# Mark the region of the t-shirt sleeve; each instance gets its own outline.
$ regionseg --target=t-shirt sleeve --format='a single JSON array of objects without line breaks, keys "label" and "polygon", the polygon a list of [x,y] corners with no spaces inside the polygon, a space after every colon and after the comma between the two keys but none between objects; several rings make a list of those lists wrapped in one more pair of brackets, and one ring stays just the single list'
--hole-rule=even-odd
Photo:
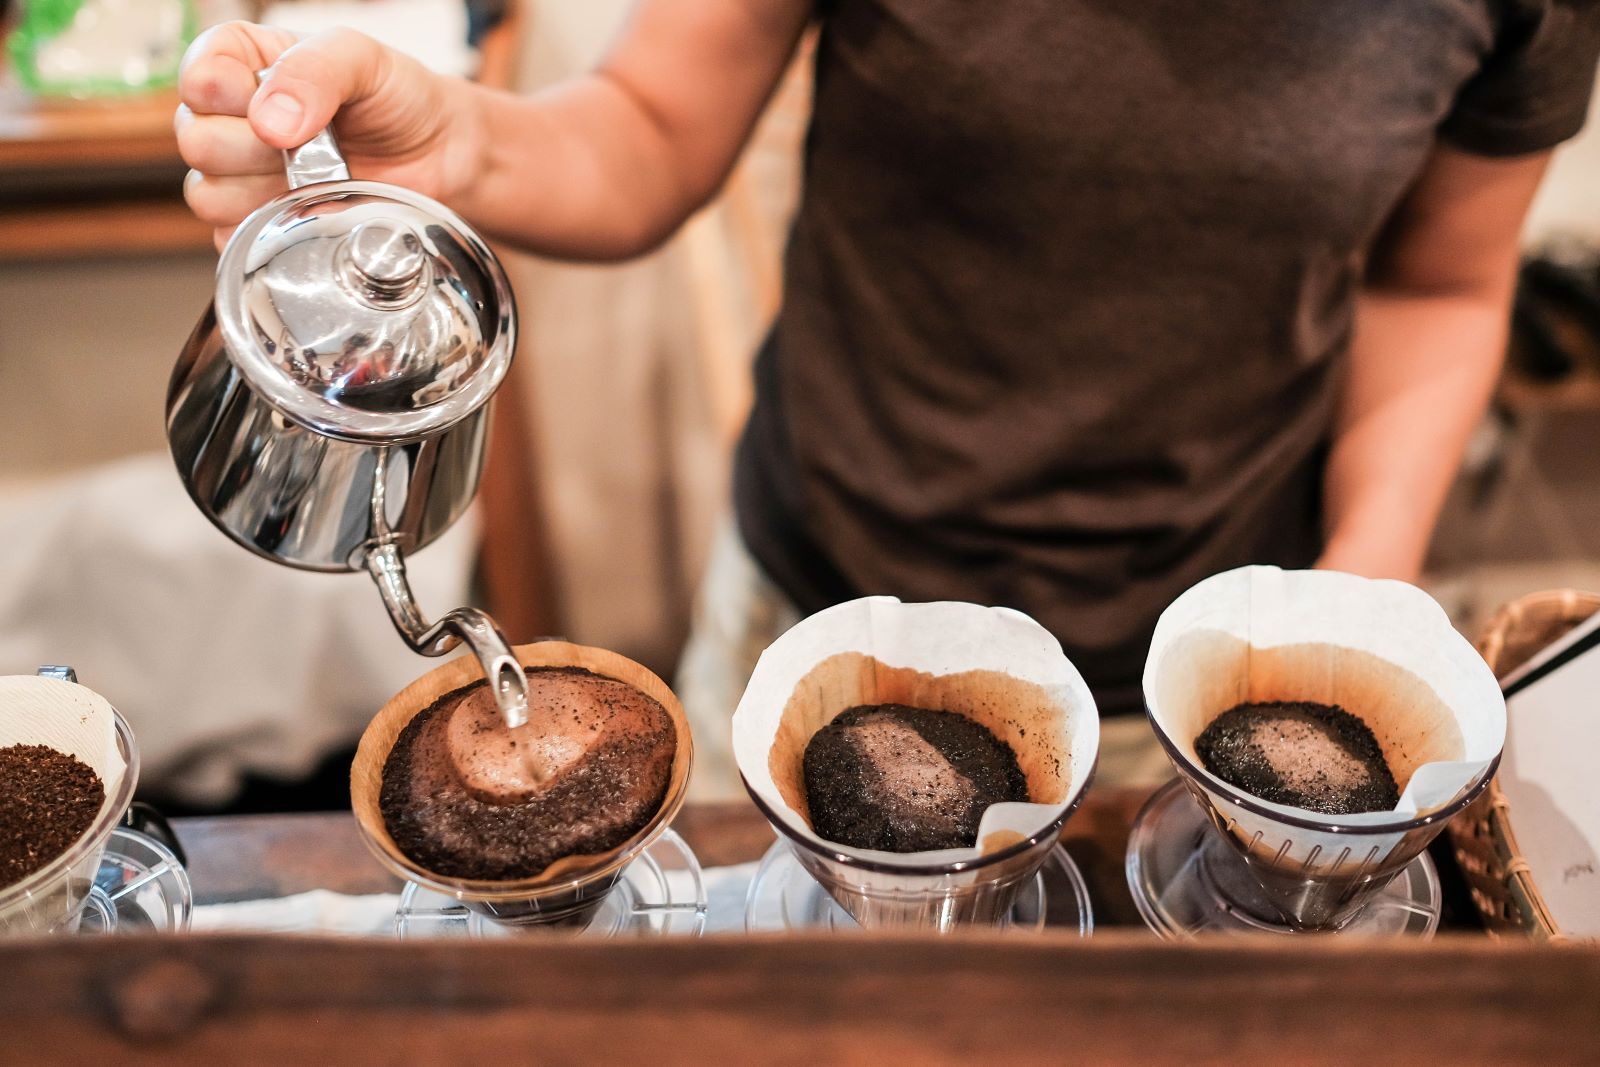
[{"label": "t-shirt sleeve", "polygon": [[1453,108],[1439,128],[1442,136],[1460,148],[1483,155],[1508,156],[1547,149],[1575,135],[1583,127],[1600,60],[1600,0],[1526,0],[1508,4],[1493,46],[1477,72],[1462,86]]}]

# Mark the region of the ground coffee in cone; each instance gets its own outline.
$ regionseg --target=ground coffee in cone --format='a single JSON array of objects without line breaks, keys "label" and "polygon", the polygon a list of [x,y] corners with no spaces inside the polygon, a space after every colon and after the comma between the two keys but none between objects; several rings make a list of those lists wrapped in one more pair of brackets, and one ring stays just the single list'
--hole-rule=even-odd
[{"label": "ground coffee in cone", "polygon": [[1400,795],[1378,740],[1366,723],[1340,706],[1307,701],[1244,702],[1222,713],[1196,738],[1195,749],[1206,769],[1226,782],[1264,800],[1326,814],[1350,814],[1393,809]]},{"label": "ground coffee in cone", "polygon": [[973,846],[984,811],[993,803],[1029,801],[1028,787],[1014,751],[983,725],[959,713],[916,708],[898,703],[849,707],[812,736],[804,752],[803,770],[808,808],[815,831],[826,840],[853,847],[895,852],[914,852]]},{"label": "ground coffee in cone", "polygon": [[21,744],[0,748],[0,889],[16,883],[59,857],[90,828],[106,797],[103,783],[91,768],[72,756],[43,745]]},{"label": "ground coffee in cone", "polygon": [[470,728],[484,729],[484,752],[473,754],[472,767],[480,771],[495,753],[486,749],[509,744],[483,681],[447,693],[415,716],[399,734],[384,766],[379,804],[386,828],[402,853],[428,870],[449,877],[485,880],[511,880],[533,876],[561,857],[601,852],[620,845],[646,825],[660,808],[671,776],[676,740],[672,717],[658,701],[628,683],[576,668],[529,668],[530,724],[541,736],[551,777],[533,790],[495,802],[474,791],[462,775],[462,736],[452,737],[453,720],[465,715]]}]

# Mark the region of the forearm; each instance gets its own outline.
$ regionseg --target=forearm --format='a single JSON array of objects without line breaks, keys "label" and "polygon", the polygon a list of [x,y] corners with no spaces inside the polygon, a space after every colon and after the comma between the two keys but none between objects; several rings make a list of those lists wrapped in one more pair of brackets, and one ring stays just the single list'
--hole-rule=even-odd
[{"label": "forearm", "polygon": [[460,82],[462,127],[472,165],[464,169],[459,187],[446,196],[452,207],[497,239],[543,255],[586,260],[620,259],[643,253],[667,236],[714,192],[716,185],[694,180],[673,157],[671,147],[629,95],[603,74],[588,74],[526,98]]},{"label": "forearm", "polygon": [[1325,491],[1327,546],[1322,566],[1414,581],[1420,574],[1433,529],[1475,424],[1482,416],[1498,376],[1507,335],[1509,280],[1505,286],[1458,293],[1417,294],[1370,288],[1359,298],[1351,361],[1326,474]]},{"label": "forearm", "polygon": [[467,165],[456,184],[452,204],[496,237],[542,254],[581,259],[619,259],[645,252],[669,235],[720,188],[794,51],[812,9],[806,0],[642,0],[598,69],[526,98],[459,82],[453,83]]},{"label": "forearm", "polygon": [[1507,338],[1523,221],[1549,158],[1548,152],[1505,158],[1480,157],[1439,144],[1373,245],[1357,306],[1349,373],[1342,396],[1325,480],[1326,550],[1319,565],[1371,576],[1417,580],[1434,526],[1470,436],[1495,386]]}]

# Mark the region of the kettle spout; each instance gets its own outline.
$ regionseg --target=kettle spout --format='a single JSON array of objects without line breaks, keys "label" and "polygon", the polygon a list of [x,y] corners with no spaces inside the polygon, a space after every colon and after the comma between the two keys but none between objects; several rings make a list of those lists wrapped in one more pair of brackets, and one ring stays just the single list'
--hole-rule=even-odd
[{"label": "kettle spout", "polygon": [[435,622],[429,623],[418,608],[407,579],[401,549],[391,541],[374,545],[365,555],[364,566],[376,583],[395,628],[415,652],[428,656],[441,656],[465,640],[479,662],[508,729],[520,728],[528,721],[528,691],[526,675],[497,624],[485,611],[471,607],[457,607]]}]

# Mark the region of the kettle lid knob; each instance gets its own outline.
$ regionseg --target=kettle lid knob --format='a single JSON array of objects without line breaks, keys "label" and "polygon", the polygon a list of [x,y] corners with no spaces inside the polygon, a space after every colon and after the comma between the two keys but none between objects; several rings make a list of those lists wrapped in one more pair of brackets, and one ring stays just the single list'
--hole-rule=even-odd
[{"label": "kettle lid knob", "polygon": [[508,371],[515,345],[515,306],[502,265],[472,227],[442,204],[398,185],[350,179],[330,131],[285,156],[291,191],[259,208],[234,231],[220,258],[214,307],[228,357],[258,395],[291,420],[323,435],[369,444],[402,443],[429,437],[461,421],[488,401]]},{"label": "kettle lid knob", "polygon": [[346,241],[346,278],[361,292],[381,306],[391,306],[409,302],[420,294],[428,262],[417,234],[406,223],[384,219],[377,219],[357,224]]}]

